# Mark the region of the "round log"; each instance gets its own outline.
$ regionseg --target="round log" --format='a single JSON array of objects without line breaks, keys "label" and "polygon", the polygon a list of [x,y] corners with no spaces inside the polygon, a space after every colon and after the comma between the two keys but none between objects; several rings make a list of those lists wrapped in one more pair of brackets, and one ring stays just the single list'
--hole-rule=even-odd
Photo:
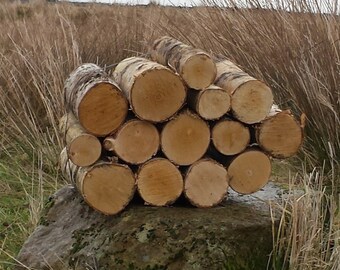
[{"label": "round log", "polygon": [[177,165],[189,165],[200,159],[206,152],[208,148],[210,140],[210,132],[208,124],[197,115],[187,110],[186,110],[170,121],[165,125],[161,133],[161,148],[166,157]]},{"label": "round log", "polygon": [[138,118],[154,122],[160,122],[165,121],[177,112],[181,108],[185,101],[186,97],[186,89],[180,77],[167,68],[159,64],[143,58],[135,57],[131,57],[120,62],[117,66],[113,74],[114,79],[120,86],[128,98],[132,109]]},{"label": "round log", "polygon": [[128,166],[119,164],[104,162],[98,162],[90,167],[79,167],[72,163],[67,157],[66,148],[61,153],[60,162],[63,175],[76,186],[78,190],[88,204],[96,210],[106,215],[113,215],[118,213],[126,207],[133,197],[135,190],[135,180],[134,175]]},{"label": "round log", "polygon": [[302,144],[303,140],[303,129],[298,121],[294,117],[289,110],[285,111],[277,111],[269,116],[258,125],[257,125],[255,130],[256,140],[260,147],[267,153],[272,156],[276,158],[281,158],[281,159],[290,157],[296,154],[300,148]]},{"label": "round log", "polygon": [[160,137],[157,128],[152,124],[148,122],[136,119],[134,119],[127,122],[118,130],[114,136],[107,137],[104,141],[103,145],[106,150],[114,152],[117,156],[126,162],[132,164],[140,164],[145,162],[154,156],[157,152],[159,148],[160,142]]},{"label": "round log", "polygon": [[249,124],[257,123],[263,120],[268,114],[273,103],[273,95],[271,89],[264,83],[250,76],[229,60],[222,60],[216,62],[217,74],[215,84],[227,91],[231,96],[231,110],[235,118],[242,122]]},{"label": "round log", "polygon": [[234,155],[240,153],[245,150],[248,145],[250,141],[250,133],[249,129],[245,125],[240,122],[229,119],[223,119],[216,123],[212,130],[212,140],[213,144],[217,150],[221,153],[225,155]]},{"label": "round log", "polygon": [[210,56],[202,50],[196,49],[168,36],[164,36],[154,41],[153,45],[150,51],[151,59],[163,65],[171,66],[183,79],[190,88],[198,90],[204,89],[214,82],[216,75],[216,67],[214,62]]},{"label": "round log", "polygon": [[72,113],[66,113],[60,120],[59,128],[61,133],[65,140],[68,156],[69,158],[75,165],[83,167],[93,165],[100,157],[102,148],[100,142],[97,137],[91,134],[87,133],[84,129],[79,123],[75,117]]},{"label": "round log", "polygon": [[208,120],[215,120],[223,116],[229,111],[231,103],[231,99],[229,94],[226,91],[219,87],[214,85],[211,85],[203,90],[199,91],[192,90],[188,92],[188,104],[190,108],[197,112],[203,119]]},{"label": "round log", "polygon": [[227,171],[222,165],[211,159],[201,159],[190,166],[186,174],[184,185],[184,194],[193,205],[199,207],[203,208],[212,207],[220,203],[225,197],[227,192],[228,186],[228,176]]},{"label": "round log", "polygon": [[156,158],[151,160],[140,166],[138,173],[137,180],[137,187],[140,195],[147,204],[157,206],[165,206],[174,203],[181,194],[183,190],[183,179],[181,174],[177,167],[168,160],[163,158]]},{"label": "round log", "polygon": [[75,115],[79,122],[86,131],[97,136],[105,136],[115,131],[123,122],[127,114],[128,108],[128,102],[118,86],[114,81],[110,80],[101,68],[94,64],[84,64],[73,71],[65,82],[64,94],[65,92],[65,101],[68,111],[71,111]]},{"label": "round log", "polygon": [[234,158],[231,162],[228,167],[228,173],[230,181],[229,184],[232,189],[237,192],[241,194],[250,194],[255,192],[261,189],[269,180],[271,172],[271,163],[270,159],[266,154],[261,151],[253,149],[249,149]]}]

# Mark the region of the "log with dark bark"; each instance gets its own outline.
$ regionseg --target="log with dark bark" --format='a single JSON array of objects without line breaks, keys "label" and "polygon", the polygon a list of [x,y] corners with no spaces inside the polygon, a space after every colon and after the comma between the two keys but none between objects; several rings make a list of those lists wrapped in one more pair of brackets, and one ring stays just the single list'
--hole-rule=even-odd
[{"label": "log with dark bark", "polygon": [[183,190],[183,179],[181,174],[177,167],[168,160],[163,158],[156,158],[151,160],[140,166],[137,177],[137,186],[139,193],[145,202],[148,204],[156,206],[165,206],[174,203],[181,194]]},{"label": "log with dark bark", "polygon": [[120,62],[115,69],[113,75],[114,79],[122,89],[129,100],[132,109],[138,118],[154,122],[161,122],[167,120],[181,108],[186,99],[186,89],[180,77],[166,67],[159,64],[140,57],[131,57]]},{"label": "log with dark bark", "polygon": [[61,133],[64,138],[66,145],[68,156],[73,163],[78,166],[89,166],[95,163],[100,157],[102,149],[101,144],[97,137],[85,131],[83,127],[79,123],[75,117],[72,113],[66,113],[60,120],[59,128]]},{"label": "log with dark bark", "polygon": [[256,140],[260,147],[266,152],[272,156],[276,158],[287,158],[292,156],[296,154],[300,148],[302,144],[303,138],[303,124],[296,120],[295,118],[289,110],[282,111],[277,108],[273,107],[273,108],[267,118],[257,125],[255,129]]},{"label": "log with dark bark", "polygon": [[145,162],[154,156],[157,152],[159,148],[160,142],[160,137],[157,128],[151,123],[137,119],[133,119],[123,124],[121,128],[112,136],[105,138],[103,145],[106,150],[114,152],[117,156],[126,162],[133,164],[140,164]]},{"label": "log with dark bark", "polygon": [[122,123],[127,115],[128,107],[128,103],[125,97],[116,83],[107,77],[104,71],[98,66],[94,64],[83,64],[72,72],[66,81],[64,91],[67,110],[72,112],[86,131],[97,136],[105,136],[115,131]]},{"label": "log with dark bark", "polygon": [[62,172],[65,177],[76,186],[79,192],[90,206],[100,212],[106,215],[111,215],[116,214],[124,209],[133,197],[135,190],[135,179],[134,175],[128,166],[109,162],[105,162],[99,161],[92,166],[88,167],[79,167],[72,163],[68,158],[66,149],[65,147],[60,156],[60,163]]},{"label": "log with dark bark", "polygon": [[197,115],[186,109],[165,125],[161,133],[161,148],[166,157],[177,165],[189,165],[200,159],[206,152],[208,148],[210,140],[210,132],[209,125]]},{"label": "log with dark bark", "polygon": [[170,37],[165,36],[155,40],[151,48],[150,53],[152,60],[159,62],[160,64],[169,66],[179,74],[190,88],[198,90],[206,88],[214,82],[216,75],[216,67],[214,62],[208,54],[202,50],[196,49]]},{"label": "log with dark bark", "polygon": [[271,163],[270,159],[266,154],[261,151],[257,149],[249,149],[233,158],[229,165],[227,169],[230,180],[229,184],[232,189],[237,192],[243,194],[250,194],[255,192],[261,189],[269,180],[271,172]]},{"label": "log with dark bark", "polygon": [[212,129],[212,141],[217,151],[218,151],[224,155],[234,155],[239,153],[245,150],[248,145],[250,141],[250,132],[247,126],[240,122],[235,120],[227,119],[222,119],[216,123]]},{"label": "log with dark bark", "polygon": [[227,192],[228,186],[228,176],[227,171],[222,165],[211,159],[201,159],[190,166],[186,174],[184,188],[184,194],[193,205],[203,208],[212,207],[220,203],[225,197]]},{"label": "log with dark bark", "polygon": [[264,83],[250,76],[229,60],[223,59],[216,60],[217,74],[215,84],[226,90],[231,96],[231,110],[235,118],[242,122],[249,124],[257,123],[263,120],[268,114],[273,103],[273,95],[271,89]]},{"label": "log with dark bark", "polygon": [[215,120],[223,116],[229,111],[231,103],[231,99],[229,94],[226,91],[219,87],[214,85],[211,85],[201,91],[190,90],[188,93],[188,104],[190,108],[197,112],[203,119],[208,120]]}]

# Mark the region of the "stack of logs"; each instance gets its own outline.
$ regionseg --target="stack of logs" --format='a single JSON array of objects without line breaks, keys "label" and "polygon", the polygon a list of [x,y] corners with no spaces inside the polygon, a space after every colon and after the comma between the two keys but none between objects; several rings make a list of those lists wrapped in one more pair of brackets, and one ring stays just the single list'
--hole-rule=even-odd
[{"label": "stack of logs", "polygon": [[281,111],[273,102],[272,90],[264,83],[250,76],[229,60],[223,57],[213,57],[201,50],[193,48],[169,37],[162,37],[154,42],[149,52],[150,58],[132,57],[121,61],[110,76],[101,68],[94,64],[84,64],[71,73],[65,84],[65,103],[67,112],[60,121],[60,128],[67,146],[61,153],[61,164],[64,175],[75,184],[85,201],[96,210],[108,215],[116,214],[125,208],[133,197],[136,189],[147,205],[164,206],[174,203],[182,194],[196,207],[211,207],[217,205],[225,198],[229,187],[240,194],[250,194],[262,188],[269,179],[271,171],[271,158],[286,158],[295,154],[301,145],[303,137],[303,128],[301,123],[294,118],[290,111]]}]

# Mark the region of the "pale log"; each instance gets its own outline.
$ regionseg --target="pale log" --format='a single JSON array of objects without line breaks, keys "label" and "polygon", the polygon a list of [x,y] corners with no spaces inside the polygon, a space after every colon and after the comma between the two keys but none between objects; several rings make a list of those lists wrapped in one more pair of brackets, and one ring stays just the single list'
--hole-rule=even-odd
[{"label": "pale log", "polygon": [[200,49],[196,49],[168,36],[165,36],[158,39],[154,42],[150,51],[151,59],[160,63],[160,64],[169,66],[175,70],[183,79],[190,88],[198,90],[206,88],[214,82],[216,75],[216,66],[209,54]]},{"label": "pale log", "polygon": [[226,90],[231,96],[231,109],[233,116],[242,122],[249,124],[257,123],[263,120],[268,114],[273,103],[273,95],[271,90],[265,83],[250,76],[233,63],[231,61],[223,59],[224,60],[217,60],[216,64],[217,70],[217,74],[215,84]]},{"label": "pale log", "polygon": [[67,113],[60,119],[59,128],[61,133],[65,140],[68,156],[69,158],[75,165],[84,167],[85,166],[89,166],[93,164],[100,158],[102,147],[100,142],[97,137],[85,131],[85,130],[79,123],[75,117],[72,113]]},{"label": "pale log", "polygon": [[302,144],[303,140],[303,126],[292,114],[289,110],[282,111],[277,108],[273,107],[268,117],[255,127],[255,132],[256,140],[260,147],[266,152],[270,155],[276,158],[287,158],[292,156],[296,154],[300,148]]},{"label": "pale log", "polygon": [[192,205],[203,208],[212,207],[218,204],[225,198],[228,188],[228,180],[229,182],[227,171],[222,165],[211,159],[201,159],[190,166],[186,174],[184,182],[184,193]]},{"label": "pale log", "polygon": [[83,197],[87,204],[96,210],[106,215],[113,215],[118,213],[126,207],[133,197],[135,190],[135,179],[134,175],[128,166],[109,162],[98,162],[92,166],[88,167],[79,167],[72,163],[68,158],[66,149],[65,147],[60,156],[60,163],[63,175],[76,186],[79,192]]},{"label": "pale log", "polygon": [[230,187],[235,191],[241,194],[250,194],[255,192],[261,189],[269,180],[271,172],[271,163],[270,159],[266,154],[259,150],[255,149],[249,149],[233,158],[228,167],[229,183]]},{"label": "pale log", "polygon": [[150,61],[146,59],[137,57],[131,57],[120,62],[115,69],[113,75],[114,79],[122,89],[129,100],[132,109],[138,118],[154,122],[162,122],[166,120],[176,113],[182,106],[186,99],[186,89],[180,77],[169,69],[155,62]]},{"label": "pale log", "polygon": [[168,160],[163,158],[156,158],[151,160],[140,166],[137,177],[137,188],[140,195],[146,204],[157,206],[165,206],[174,203],[181,194],[183,190],[183,179],[181,174],[177,167]]},{"label": "pale log", "polygon": [[250,133],[249,128],[242,123],[238,121],[229,119],[222,119],[215,124],[211,131],[212,135],[212,141],[217,151],[218,151],[224,155],[234,155],[240,153],[245,150],[248,145],[250,141]]},{"label": "pale log", "polygon": [[210,130],[208,124],[196,114],[186,109],[165,125],[161,133],[161,148],[166,157],[177,165],[189,165],[200,159],[206,152],[208,148],[210,140]]},{"label": "pale log", "polygon": [[133,164],[140,164],[145,162],[154,156],[157,152],[159,148],[160,142],[160,137],[157,128],[151,123],[137,119],[133,119],[123,124],[121,128],[112,136],[108,137],[104,140],[103,145],[106,150],[114,152],[117,156],[126,162]]},{"label": "pale log", "polygon": [[104,71],[98,66],[94,64],[84,64],[73,71],[68,78],[65,83],[64,91],[67,110],[72,112],[76,117],[84,129],[90,133],[97,136],[105,136],[115,131],[122,123],[127,115],[128,107],[128,103],[125,97],[116,83],[107,77]]},{"label": "pale log", "polygon": [[226,91],[219,87],[214,85],[212,85],[200,91],[192,90],[188,92],[188,104],[190,108],[198,113],[203,119],[208,120],[215,120],[221,117],[226,114],[229,110],[231,105],[231,100],[230,96]]}]

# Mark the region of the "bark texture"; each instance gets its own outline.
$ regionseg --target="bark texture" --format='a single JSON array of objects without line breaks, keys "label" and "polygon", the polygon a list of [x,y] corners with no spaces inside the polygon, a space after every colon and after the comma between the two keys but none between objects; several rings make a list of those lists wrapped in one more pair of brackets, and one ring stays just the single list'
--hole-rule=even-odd
[{"label": "bark texture", "polygon": [[150,53],[152,60],[159,62],[160,64],[169,66],[181,76],[189,87],[193,89],[200,90],[206,88],[214,82],[216,75],[216,66],[209,54],[200,49],[196,49],[168,36],[164,36],[156,40],[151,48]]},{"label": "bark texture", "polygon": [[97,136],[104,136],[115,131],[122,123],[127,115],[128,107],[127,101],[117,84],[106,76],[107,75],[101,68],[94,64],[84,64],[73,71],[65,82],[64,93],[67,110],[73,113],[85,130]]},{"label": "bark texture", "polygon": [[231,96],[231,110],[235,118],[244,123],[249,124],[257,123],[263,120],[268,114],[273,103],[273,95],[271,89],[264,83],[250,76],[229,60],[223,59],[216,60],[217,74],[215,84],[226,90]]},{"label": "bark texture", "polygon": [[140,164],[145,162],[153,157],[157,152],[159,148],[160,144],[160,138],[159,133],[156,127],[151,123],[137,119],[133,119],[123,124],[119,130],[112,136],[105,138],[103,145],[106,150],[113,152],[120,158],[126,162],[132,164]]},{"label": "bark texture", "polygon": [[129,100],[132,109],[138,118],[154,122],[162,122],[168,119],[176,113],[182,106],[186,99],[186,89],[180,77],[164,66],[140,57],[133,57],[122,60],[117,66],[113,74],[114,79],[122,89]]},{"label": "bark texture", "polygon": [[281,111],[277,106],[273,106],[272,110],[266,119],[256,126],[255,130],[256,140],[260,147],[266,152],[270,155],[276,158],[281,158],[281,159],[290,157],[296,154],[299,150],[302,144],[303,140],[303,130],[304,126],[303,119],[303,114],[300,123],[289,110]]},{"label": "bark texture", "polygon": [[78,167],[69,160],[67,156],[66,148],[64,148],[60,156],[60,165],[64,176],[77,187],[79,192],[87,203],[89,205],[96,210],[106,215],[113,215],[118,213],[124,209],[133,197],[135,190],[135,179],[131,170],[125,165],[117,164],[109,162],[98,162],[90,167]]},{"label": "bark texture", "polygon": [[188,92],[188,103],[189,107],[202,117],[203,119],[208,120],[215,120],[222,117],[224,115],[229,111],[231,104],[231,98],[229,94],[223,89],[214,85],[212,85],[200,91],[192,90]]},{"label": "bark texture", "polygon": [[100,157],[102,148],[100,142],[97,137],[93,135],[88,133],[79,123],[75,117],[72,113],[66,113],[60,120],[59,128],[62,135],[66,144],[67,151],[69,159],[77,166],[89,166],[95,163]]}]

